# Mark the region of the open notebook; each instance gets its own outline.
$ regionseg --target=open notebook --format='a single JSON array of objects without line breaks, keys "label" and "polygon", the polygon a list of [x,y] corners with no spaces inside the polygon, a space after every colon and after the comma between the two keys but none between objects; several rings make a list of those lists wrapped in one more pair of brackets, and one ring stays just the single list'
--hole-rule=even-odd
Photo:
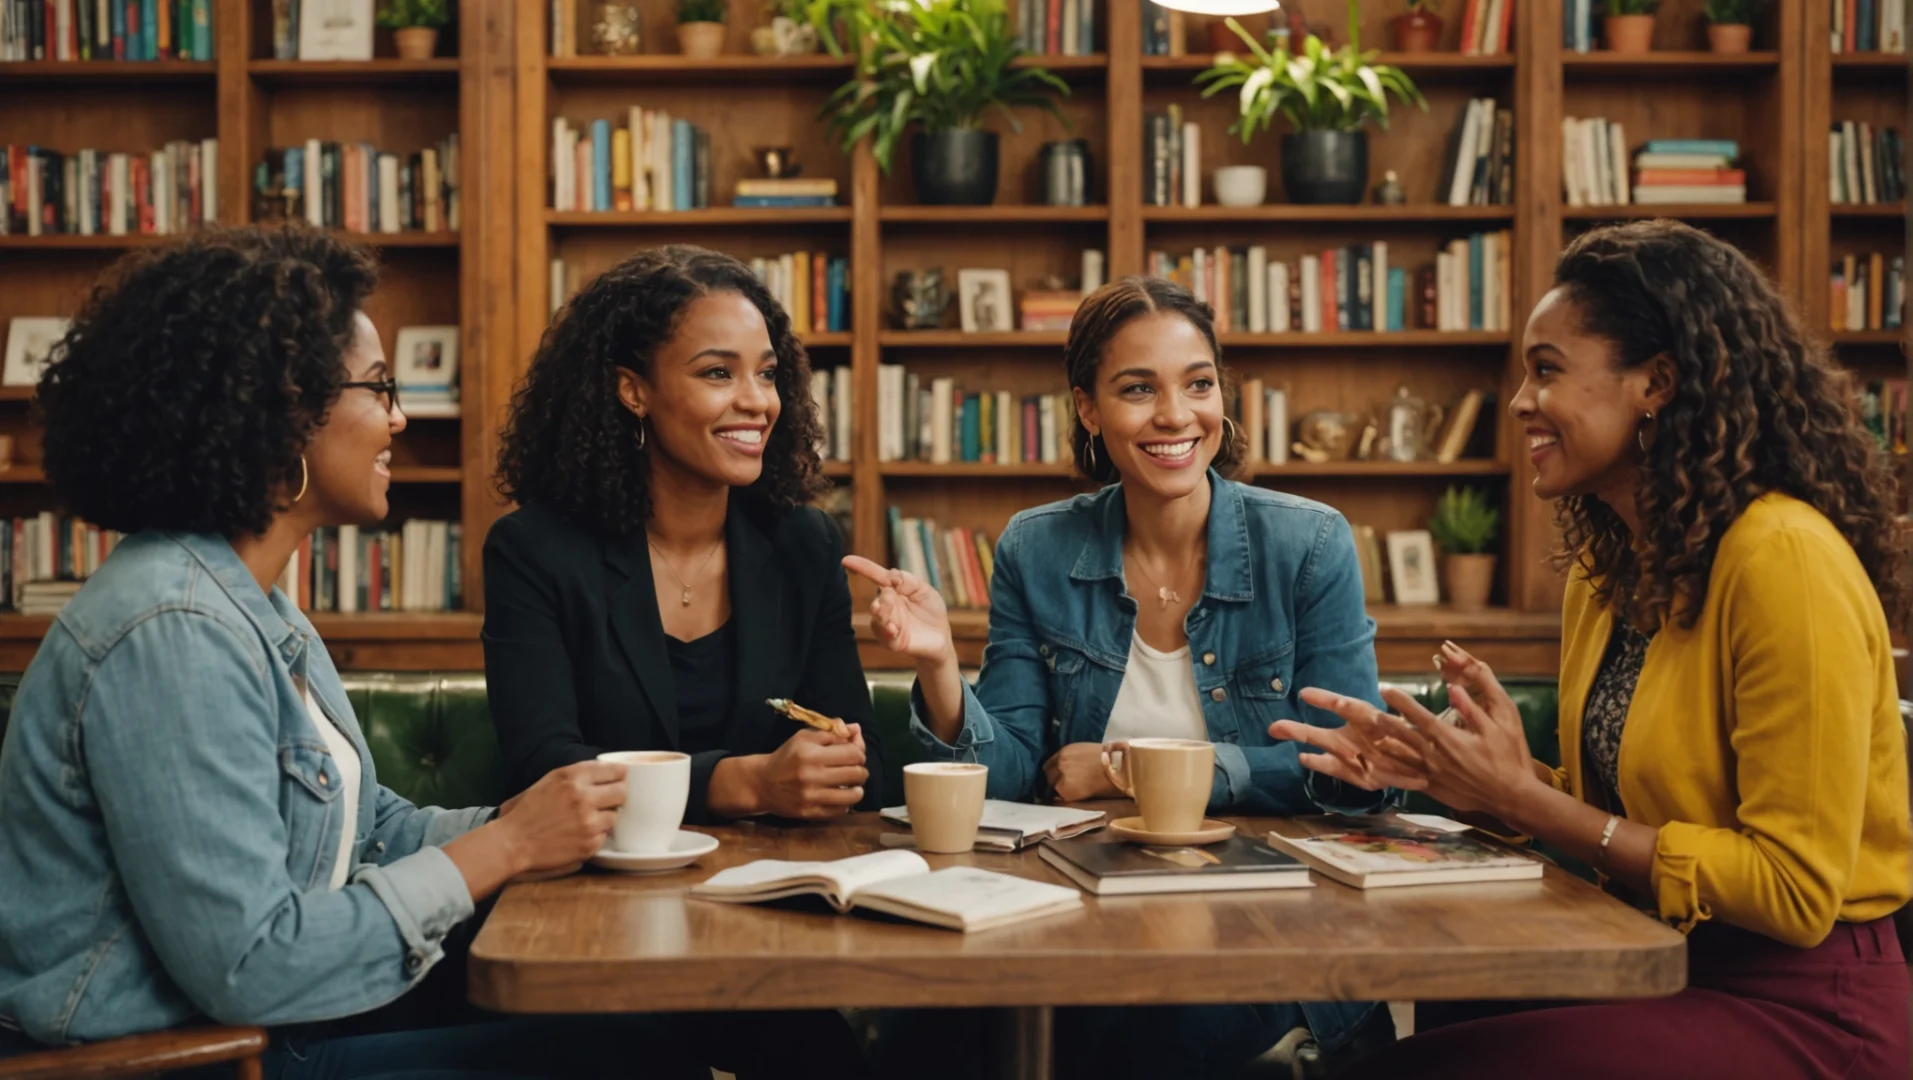
[{"label": "open notebook", "polygon": [[[1101,828],[1106,824],[1107,816],[1103,811],[1022,803],[999,800],[986,800],[975,846],[982,850],[1014,852],[1046,839],[1065,839]],[[910,822],[907,807],[884,808],[880,813],[885,821],[908,827]]]},{"label": "open notebook", "polygon": [[954,867],[932,872],[922,857],[911,851],[889,850],[825,862],[761,860],[723,870],[691,890],[691,895],[714,901],[752,903],[810,894],[821,895],[840,912],[863,908],[948,929],[972,932],[1081,908],[1081,895],[1074,889],[969,867]]}]

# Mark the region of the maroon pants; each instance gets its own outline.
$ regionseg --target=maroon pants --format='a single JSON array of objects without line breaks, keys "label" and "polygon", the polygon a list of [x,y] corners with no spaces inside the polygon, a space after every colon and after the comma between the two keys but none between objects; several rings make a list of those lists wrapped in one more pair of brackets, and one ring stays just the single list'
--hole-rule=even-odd
[{"label": "maroon pants", "polygon": [[1720,1080],[1810,1078],[1814,1080],[1906,1080],[1909,1060],[1909,974],[1890,918],[1863,924],[1839,923],[1821,946],[1800,950],[1730,926],[1703,923],[1689,935],[1688,988],[1672,997],[1597,1003],[1500,1002],[1417,1005],[1415,1036],[1357,1062],[1336,1080],[1377,1080],[1543,1076],[1551,1080],[1655,1080]]}]

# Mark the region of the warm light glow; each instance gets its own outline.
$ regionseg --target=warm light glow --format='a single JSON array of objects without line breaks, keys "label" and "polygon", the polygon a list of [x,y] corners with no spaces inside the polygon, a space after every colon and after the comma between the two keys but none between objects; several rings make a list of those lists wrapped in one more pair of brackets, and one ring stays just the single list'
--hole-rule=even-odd
[{"label": "warm light glow", "polygon": [[1281,10],[1280,0],[1156,0],[1159,7],[1196,14],[1219,16],[1241,16]]}]

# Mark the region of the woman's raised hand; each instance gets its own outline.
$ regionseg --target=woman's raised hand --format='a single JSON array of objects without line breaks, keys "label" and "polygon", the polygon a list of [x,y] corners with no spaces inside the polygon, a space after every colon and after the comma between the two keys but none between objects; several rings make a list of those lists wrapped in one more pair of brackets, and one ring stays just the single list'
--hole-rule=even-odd
[{"label": "woman's raised hand", "polygon": [[860,556],[846,556],[842,562],[846,570],[864,577],[880,587],[870,609],[875,633],[886,648],[909,656],[921,663],[936,663],[950,658],[953,638],[946,607],[938,591],[910,572],[884,567]]}]

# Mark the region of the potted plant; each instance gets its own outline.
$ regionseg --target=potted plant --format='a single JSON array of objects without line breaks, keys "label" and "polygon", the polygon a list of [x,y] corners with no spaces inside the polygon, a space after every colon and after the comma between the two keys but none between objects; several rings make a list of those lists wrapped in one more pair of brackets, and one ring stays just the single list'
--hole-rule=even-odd
[{"label": "potted plant", "polygon": [[718,56],[723,52],[726,36],[726,0],[679,0],[677,32],[680,52],[687,57],[706,59]]},{"label": "potted plant", "polygon": [[1433,52],[1439,48],[1444,23],[1438,14],[1440,0],[1407,0],[1407,11],[1390,21],[1396,51],[1412,53]]},{"label": "potted plant", "polygon": [[1604,37],[1608,49],[1614,52],[1635,54],[1651,52],[1655,17],[1660,0],[1604,0]]},{"label": "potted plant", "polygon": [[1429,532],[1445,557],[1443,571],[1445,588],[1452,606],[1460,610],[1478,610],[1486,607],[1493,585],[1496,556],[1489,551],[1498,533],[1499,512],[1490,505],[1484,491],[1471,487],[1457,489],[1451,485],[1438,500],[1435,512],[1429,523]]},{"label": "potted plant", "polygon": [[376,19],[378,27],[393,30],[396,48],[400,57],[409,60],[430,59],[435,53],[440,30],[450,22],[451,12],[449,0],[387,0]]},{"label": "potted plant", "polygon": [[1750,50],[1753,36],[1753,24],[1764,8],[1766,0],[1708,0],[1703,11],[1708,24],[1707,33],[1711,51],[1718,54],[1744,54]]},{"label": "potted plant", "polygon": [[1240,117],[1230,129],[1248,143],[1255,132],[1268,129],[1278,115],[1287,119],[1294,130],[1281,136],[1281,170],[1290,201],[1303,204],[1357,204],[1368,189],[1368,124],[1387,129],[1389,95],[1427,110],[1426,101],[1412,80],[1398,68],[1373,62],[1380,53],[1360,50],[1359,27],[1352,4],[1349,10],[1350,46],[1330,50],[1315,34],[1307,35],[1298,53],[1263,48],[1231,18],[1228,24],[1251,51],[1247,57],[1219,53],[1212,67],[1196,77],[1205,97],[1239,87]]},{"label": "potted plant", "polygon": [[[909,130],[913,180],[920,203],[935,205],[986,205],[994,201],[998,177],[998,135],[983,128],[986,117],[996,112],[1020,133],[1014,107],[1043,107],[1062,120],[1053,95],[1069,93],[1066,84],[1041,67],[1011,67],[1019,53],[1004,0],[868,0],[848,9],[849,30],[857,46],[857,74],[828,98],[823,109],[847,151],[867,136],[879,166],[888,174],[902,136]],[[837,52],[838,42],[819,28],[827,48]]]}]

